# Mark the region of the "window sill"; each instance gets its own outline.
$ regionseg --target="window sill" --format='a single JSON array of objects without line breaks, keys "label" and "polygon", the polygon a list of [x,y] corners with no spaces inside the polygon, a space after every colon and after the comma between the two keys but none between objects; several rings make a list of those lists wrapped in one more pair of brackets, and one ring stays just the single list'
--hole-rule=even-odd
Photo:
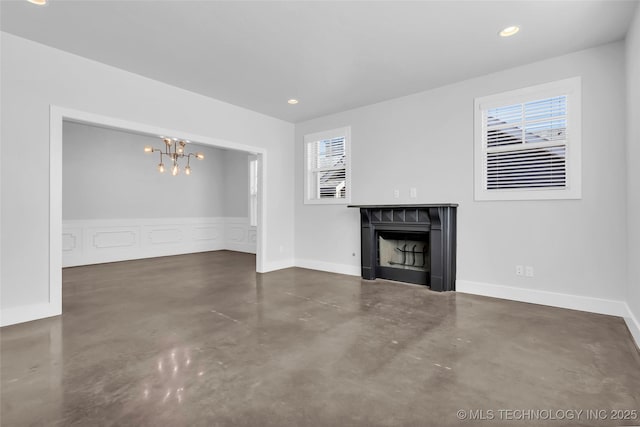
[{"label": "window sill", "polygon": [[573,200],[582,199],[582,195],[580,189],[575,189],[573,190],[527,190],[529,191],[506,190],[498,191],[500,190],[489,191],[485,190],[477,191],[474,198],[475,201],[512,201],[545,200]]}]

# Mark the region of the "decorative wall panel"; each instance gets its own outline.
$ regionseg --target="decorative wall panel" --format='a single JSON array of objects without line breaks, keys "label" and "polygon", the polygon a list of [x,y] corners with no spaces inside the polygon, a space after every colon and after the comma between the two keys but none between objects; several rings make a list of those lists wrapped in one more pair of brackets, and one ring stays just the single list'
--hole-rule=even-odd
[{"label": "decorative wall panel", "polygon": [[248,218],[205,217],[207,218],[172,218],[97,220],[79,220],[63,221],[62,243],[63,247],[63,267],[75,266],[189,253],[228,249],[236,251],[255,253],[256,249],[255,227],[249,227]]}]

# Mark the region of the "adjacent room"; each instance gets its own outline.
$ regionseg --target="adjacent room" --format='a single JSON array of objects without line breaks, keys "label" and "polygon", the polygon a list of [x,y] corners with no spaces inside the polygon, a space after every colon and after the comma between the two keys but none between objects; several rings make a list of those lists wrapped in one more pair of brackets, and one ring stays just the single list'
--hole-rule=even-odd
[{"label": "adjacent room", "polygon": [[640,424],[640,263],[640,4],[639,0],[511,1],[213,1],[1,0],[0,5],[0,311],[0,425],[438,426],[493,425],[534,426],[630,426]]},{"label": "adjacent room", "polygon": [[[68,267],[225,249],[256,254],[257,220],[257,191],[256,156],[246,152],[216,148],[176,138],[146,135],[70,122],[63,122],[62,200],[62,267]],[[174,160],[173,153],[181,155]]]}]

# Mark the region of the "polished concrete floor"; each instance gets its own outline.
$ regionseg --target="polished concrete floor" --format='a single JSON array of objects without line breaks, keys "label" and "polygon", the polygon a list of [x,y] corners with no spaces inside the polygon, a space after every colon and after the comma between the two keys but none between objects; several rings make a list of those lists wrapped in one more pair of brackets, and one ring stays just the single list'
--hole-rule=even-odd
[{"label": "polished concrete floor", "polygon": [[253,255],[223,251],[64,269],[64,316],[1,329],[1,426],[59,425],[64,426],[361,426],[582,425],[605,426],[640,424],[630,411],[625,422],[610,419],[626,413],[609,410],[640,410],[640,356],[622,319],[618,318],[456,293],[434,293],[425,288],[384,281],[369,282],[353,277],[294,268],[256,276]]}]

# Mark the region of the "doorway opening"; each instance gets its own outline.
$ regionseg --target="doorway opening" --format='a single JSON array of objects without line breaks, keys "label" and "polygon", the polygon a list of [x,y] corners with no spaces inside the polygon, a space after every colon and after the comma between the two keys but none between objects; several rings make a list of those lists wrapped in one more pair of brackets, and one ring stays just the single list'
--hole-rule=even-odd
[{"label": "doorway opening", "polygon": [[[62,267],[73,265],[74,256],[68,257],[75,249],[90,246],[94,248],[88,259],[80,260],[76,249],[75,265],[116,261],[117,259],[99,258],[108,252],[112,254],[122,252],[125,257],[130,250],[116,250],[124,244],[134,247],[135,236],[114,218],[115,223],[108,224],[109,231],[97,234],[95,226],[90,237],[80,232],[81,236],[74,235],[70,227],[63,226],[63,126],[84,126],[106,131],[116,131],[142,138],[157,138],[169,136],[189,141],[195,147],[201,147],[201,151],[217,150],[224,155],[242,159],[248,171],[243,177],[249,179],[249,156],[255,160],[255,175],[256,181],[254,191],[254,227],[250,227],[248,211],[246,218],[247,225],[240,224],[240,216],[233,217],[228,221],[226,216],[221,216],[223,222],[216,222],[216,215],[195,221],[183,218],[183,222],[176,224],[176,217],[172,218],[173,227],[163,227],[160,219],[154,218],[147,226],[138,224],[137,249],[141,248],[143,241],[147,243],[146,253],[135,255],[127,259],[172,255],[177,245],[183,245],[181,254],[219,249],[239,250],[251,253],[253,246],[256,256],[256,272],[263,272],[265,239],[265,199],[266,149],[189,133],[184,131],[164,128],[53,106],[51,110],[50,133],[50,258],[49,309],[50,315],[62,314]],[[139,153],[142,159],[149,161],[149,168],[154,169],[158,166],[152,157],[146,157],[142,146]],[[207,165],[201,162],[190,165],[193,173],[203,173]],[[246,202],[251,199],[249,182],[245,192],[239,196]],[[172,192],[167,192],[165,202],[172,203]],[[110,157],[107,149],[101,160],[108,162]],[[114,173],[118,173],[118,166],[114,165]]]}]

